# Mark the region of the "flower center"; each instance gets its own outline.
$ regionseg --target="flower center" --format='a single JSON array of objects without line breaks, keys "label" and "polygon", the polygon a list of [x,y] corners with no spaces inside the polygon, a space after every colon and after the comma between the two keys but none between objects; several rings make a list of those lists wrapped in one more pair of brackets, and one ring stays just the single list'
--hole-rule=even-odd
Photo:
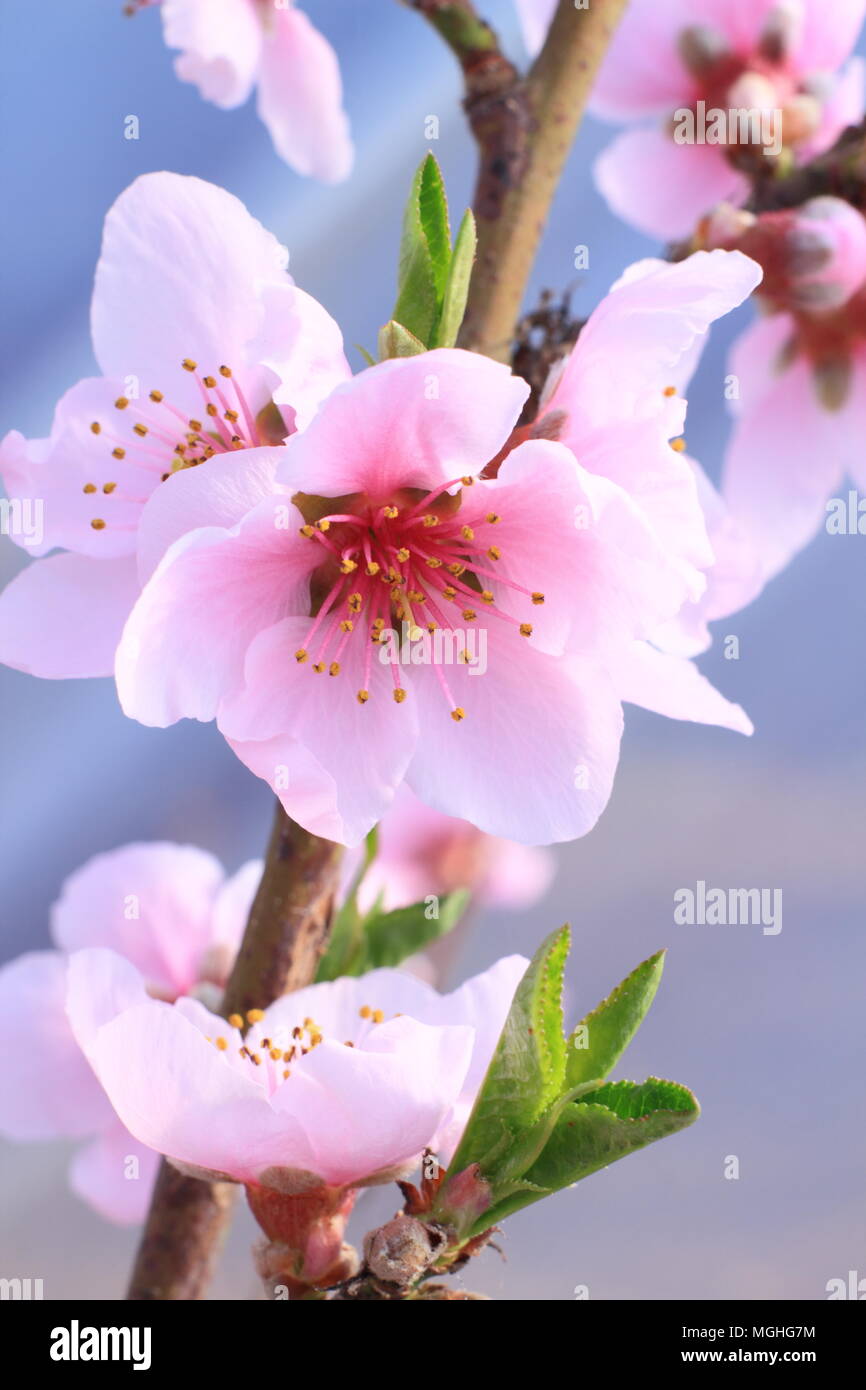
[{"label": "flower center", "polygon": [[[284,441],[285,430],[281,420],[277,423],[266,410],[255,417],[230,366],[221,365],[217,375],[201,375],[195,362],[186,357],[181,365],[197,382],[202,398],[201,418],[186,415],[157,389],[150,390],[146,401],[134,400],[122,395],[113,402],[117,413],[113,426],[94,419],[89,426],[92,433],[105,440],[112,458],[149,475],[151,484],[165,481],[175,472],[200,465],[215,455]],[[89,481],[82,487],[85,495],[143,504],[148,498],[135,495],[136,487],[108,480],[100,485]],[[116,530],[135,530],[135,525],[96,515],[89,523],[97,533],[111,527]]]},{"label": "flower center", "polygon": [[[206,1039],[221,1052],[239,1059],[243,1069],[252,1068],[257,1082],[269,1095],[291,1076],[291,1066],[306,1056],[324,1041],[324,1032],[312,1017],[289,1029],[286,1025],[268,1030],[264,1011],[250,1008],[245,1017],[238,1013],[230,1014],[226,1020],[232,1032],[231,1037],[221,1033],[214,1038],[206,1035]],[[385,1013],[380,1009],[364,1005],[359,1011],[359,1023],[355,1027],[355,1038],[346,1040],[343,1046],[354,1047],[366,1037],[372,1026],[385,1022]]]},{"label": "flower center", "polygon": [[[322,549],[326,557],[313,576],[314,621],[295,657],[317,674],[340,675],[342,659],[351,641],[364,641],[363,682],[356,699],[363,705],[370,699],[370,676],[374,652],[385,644],[393,678],[393,699],[400,705],[408,694],[401,682],[399,651],[393,629],[399,625],[405,644],[426,644],[415,664],[430,663],[456,722],[465,718],[465,711],[453,698],[442,668],[450,658],[470,667],[476,661],[466,642],[454,644],[467,633],[448,612],[456,606],[463,624],[475,625],[482,611],[503,623],[516,626],[523,637],[531,637],[532,625],[501,610],[488,584],[491,579],[526,598],[527,607],[544,603],[544,595],[506,578],[494,568],[503,556],[494,536],[501,517],[493,511],[478,514],[469,525],[461,508],[463,492],[452,496],[447,490],[460,482],[467,490],[475,481],[463,476],[418,498],[408,491],[386,504],[359,497],[348,499],[349,510],[331,512],[301,527],[301,534]],[[433,634],[448,635],[449,644],[429,640]]]}]

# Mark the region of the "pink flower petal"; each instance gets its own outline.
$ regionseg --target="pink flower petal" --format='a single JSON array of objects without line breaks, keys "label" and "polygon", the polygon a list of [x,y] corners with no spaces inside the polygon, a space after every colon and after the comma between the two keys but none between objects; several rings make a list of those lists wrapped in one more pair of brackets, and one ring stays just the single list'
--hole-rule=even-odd
[{"label": "pink flower petal", "polygon": [[803,0],[804,21],[799,42],[793,58],[801,72],[831,71],[839,67],[850,54],[856,43],[866,15],[866,0]]},{"label": "pink flower petal", "polygon": [[119,1225],[134,1225],[143,1222],[147,1214],[160,1157],[156,1152],[139,1143],[118,1121],[75,1154],[70,1165],[70,1184],[74,1192],[105,1219]]},{"label": "pink flower petal", "polygon": [[86,1135],[102,1128],[111,1117],[110,1107],[71,1030],[66,1015],[67,963],[59,952],[27,952],[0,970],[0,1133],[19,1141]]},{"label": "pink flower petal", "polygon": [[360,492],[389,502],[395,489],[416,487],[429,490],[467,474],[476,474],[500,451],[516,421],[530,388],[506,367],[480,355],[454,349],[442,349],[409,358],[389,360],[364,371],[331,394],[306,430],[288,440],[278,478],[290,489],[331,497]]},{"label": "pink flower petal", "polygon": [[[347,844],[357,843],[374,825],[392,799],[410,761],[418,734],[417,714],[410,699],[399,705],[394,701],[392,672],[378,659],[380,648],[370,651],[370,668],[364,669],[371,644],[352,634],[336,677],[312,671],[316,643],[307,662],[297,663],[294,653],[304,645],[313,620],[292,617],[262,632],[249,647],[245,669],[245,688],[225,701],[219,715],[219,726],[242,761],[271,785],[292,817],[320,835],[327,823],[329,836]],[[369,700],[361,705],[356,695],[360,689],[368,689]],[[318,775],[308,779],[311,759]]]},{"label": "pink flower petal", "polygon": [[691,234],[698,220],[723,200],[740,205],[748,194],[748,185],[743,175],[731,167],[720,147],[700,144],[678,144],[662,128],[628,130],[616,137],[597,159],[594,168],[595,181],[612,210],[624,220],[649,236],[663,240],[683,238]]},{"label": "pink flower petal", "polygon": [[231,531],[211,526],[190,533],[172,545],[145,588],[127,623],[117,655],[116,676],[123,711],[144,723],[163,727],[183,717],[211,720],[221,701],[242,686],[245,654],[255,634],[307,602],[309,574],[316,557],[309,544],[297,535],[304,518],[283,498],[265,499]]},{"label": "pink flower petal", "polygon": [[171,997],[189,991],[199,978],[199,963],[213,940],[213,912],[225,878],[221,864],[211,855],[195,847],[156,842],[130,845],[94,857],[67,879],[52,912],[52,933],[57,944],[68,953],[88,947],[107,947],[121,954],[139,969],[151,987]]},{"label": "pink flower petal", "polygon": [[278,155],[300,173],[335,183],[347,177],[354,159],[348,121],[342,107],[342,85],[335,50],[303,13],[292,6],[274,9],[265,27],[258,87],[258,113],[272,137]]},{"label": "pink flower petal", "polygon": [[261,21],[254,5],[247,0],[164,0],[161,6],[165,41],[168,47],[184,50],[175,60],[175,68],[179,79],[194,83],[205,99],[225,108],[240,106],[248,97],[254,83],[261,55],[262,37]]},{"label": "pink flower petal", "polygon": [[36,561],[15,577],[0,595],[0,662],[36,676],[57,679],[110,675],[123,626],[139,592],[134,557],[100,560],[67,552]]},{"label": "pink flower petal", "polygon": [[721,726],[745,734],[753,733],[753,726],[741,707],[726,700],[699,671],[691,661],[659,651],[646,643],[638,643],[624,653],[612,669],[619,696],[626,702],[636,704],[671,718]]}]

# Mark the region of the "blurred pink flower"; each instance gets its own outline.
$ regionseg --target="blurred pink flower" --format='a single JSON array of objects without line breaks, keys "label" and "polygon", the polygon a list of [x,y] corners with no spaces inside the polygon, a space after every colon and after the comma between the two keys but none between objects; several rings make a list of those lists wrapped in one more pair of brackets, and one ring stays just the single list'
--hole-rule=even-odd
[{"label": "blurred pink flower", "polygon": [[[828,148],[846,126],[862,117],[864,98],[863,61],[849,58],[863,22],[866,0],[632,0],[613,39],[593,93],[591,109],[602,118],[624,123],[655,122],[624,132],[600,155],[595,172],[599,187],[616,214],[655,238],[687,237],[700,217],[721,201],[742,202],[750,189],[746,171],[762,159],[774,159],[783,148],[801,162]],[[732,113],[754,113],[754,129],[731,129]]]},{"label": "blurred pink flower", "polygon": [[500,839],[483,833],[466,821],[447,816],[424,805],[403,785],[378,827],[378,854],[366,874],[358,894],[361,910],[369,911],[378,900],[386,912],[420,901],[431,895],[442,895],[467,887],[481,904],[518,909],[532,906],[547,891],[555,870],[555,859],[549,851]]},{"label": "blurred pink flower", "polygon": [[[355,845],[381,817],[404,779],[426,804],[508,838],[534,844],[572,838],[591,829],[608,799],[618,754],[622,714],[605,665],[612,651],[651,633],[703,587],[702,577],[666,548],[639,507],[621,486],[580,466],[564,444],[536,438],[511,451],[492,479],[481,474],[508,441],[528,391],[526,384],[486,357],[457,350],[439,350],[374,366],[334,391],[305,431],[291,437],[280,456],[280,496],[263,487],[260,506],[237,505],[234,524],[192,530],[195,494],[205,523],[213,517],[208,469],[189,474],[183,538],[169,549],[133,610],[118,651],[117,680],[123,710],[147,724],[165,726],[184,716],[216,721],[242,760],[273,787],[291,816],[318,835]],[[625,404],[615,429],[634,442],[634,424]]]},{"label": "blurred pink flower", "polygon": [[342,106],[342,85],[337,57],[330,44],[292,0],[161,0],[165,44],[181,51],[174,64],[179,79],[195,84],[203,98],[226,110],[240,107],[257,89],[257,112],[272,138],[276,153],[296,171],[331,183],[344,179],[351,169],[353,154],[348,122]]},{"label": "blurred pink flower", "polygon": [[[847,474],[860,489],[866,491],[863,439],[866,428],[866,222],[860,212],[838,199],[822,196],[791,212],[734,218],[724,209],[708,223],[707,236],[738,244],[764,266],[765,278],[756,297],[764,313],[742,334],[732,349],[729,370],[738,392],[730,401],[736,420],[726,456],[722,487],[725,503],[759,555],[763,582],[779,572],[824,524],[850,531],[849,498],[833,498]],[[855,510],[852,526],[859,534],[860,516]],[[830,512],[840,513],[834,524]]]},{"label": "blurred pink flower", "polygon": [[[106,1218],[119,1223],[137,1223],[146,1211],[159,1156],[132,1137],[115,1115],[70,1028],[65,1009],[69,955],[83,948],[111,946],[140,970],[151,994],[167,1000],[195,990],[218,993],[237,950],[262,866],[250,862],[229,880],[213,856],[192,847],[155,843],[132,845],[95,857],[69,878],[52,910],[52,933],[57,949],[27,953],[0,969],[0,1130],[11,1139],[88,1138],[89,1142],[73,1156],[69,1177],[73,1190]],[[127,1164],[135,1159],[138,1170],[127,1175]]]},{"label": "blurred pink flower", "polygon": [[446,997],[405,972],[385,969],[309,987],[282,997],[268,1008],[223,1020],[194,999],[182,998],[172,1006],[150,998],[135,967],[112,951],[87,949],[70,958],[67,1009],[74,1032],[121,1119],[143,1143],[167,1155],[180,1170],[200,1176],[218,1176],[293,1196],[317,1185],[345,1189],[409,1174],[425,1148],[434,1148],[445,1163],[452,1154],[485,1073],[527,961],[517,956],[505,958]]},{"label": "blurred pink flower", "polygon": [[[59,401],[50,438],[30,441],[12,430],[0,445],[0,471],[8,493],[30,523],[29,532],[12,536],[35,556],[62,546],[63,551],[23,570],[0,596],[0,661],[36,675],[55,678],[111,674],[119,635],[142,582],[176,534],[151,525],[146,553],[138,545],[139,522],[156,497],[179,488],[193,465],[203,463],[212,476],[213,520],[220,520],[223,499],[238,500],[247,476],[272,475],[283,437],[306,423],[322,396],[349,374],[337,326],[317,302],[295,287],[286,271],[287,253],[232,195],[199,179],[162,173],[142,176],[122,194],[107,215],[92,304],[92,344],[103,376],[80,381]],[[237,452],[245,451],[248,473],[237,470]]]}]

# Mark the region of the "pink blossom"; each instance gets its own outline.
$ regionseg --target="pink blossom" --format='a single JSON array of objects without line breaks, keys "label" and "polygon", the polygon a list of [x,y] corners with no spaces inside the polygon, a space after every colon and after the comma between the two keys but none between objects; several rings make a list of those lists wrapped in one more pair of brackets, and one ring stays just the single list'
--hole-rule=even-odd
[{"label": "pink blossom", "polygon": [[[241,759],[276,790],[291,817],[324,837],[355,845],[381,817],[404,780],[426,805],[499,836],[535,845],[573,837],[591,828],[607,801],[618,756],[622,712],[611,677],[635,642],[649,639],[702,593],[712,559],[690,466],[672,461],[669,440],[686,407],[661,386],[711,320],[743,299],[760,272],[747,258],[718,253],[649,274],[639,268],[593,315],[532,439],[513,432],[529,388],[500,364],[454,349],[381,363],[334,390],[304,432],[293,436],[280,454],[277,491],[262,476],[215,526],[209,470],[186,473],[183,489],[163,490],[142,522],[142,547],[152,526],[181,537],[165,554],[131,614],[118,652],[117,681],[124,710],[147,724],[164,726],[182,717],[215,719]],[[743,714],[716,695],[715,721],[749,728]],[[701,679],[671,664],[671,678],[695,688]],[[256,484],[262,501],[248,509]]]},{"label": "pink blossom", "polygon": [[[866,0],[631,0],[605,59],[592,97],[592,110],[603,118],[623,123],[654,122],[624,131],[604,152],[596,164],[596,182],[616,213],[654,238],[687,237],[700,217],[722,201],[743,202],[749,190],[748,172],[784,152],[801,162],[828,148],[847,125],[860,119],[863,108],[863,63],[849,58],[863,22]],[[755,126],[749,130],[731,129],[731,112],[755,113]],[[724,124],[714,124],[713,112],[722,112]]]},{"label": "pink blossom", "polygon": [[[195,84],[203,98],[226,110],[242,106],[256,88],[258,114],[270,134],[277,154],[296,171],[331,183],[344,179],[351,169],[353,154],[348,121],[342,106],[342,85],[337,57],[330,44],[292,0],[161,0],[164,38],[169,48],[181,50],[174,64],[179,79]],[[132,0],[130,12],[160,0]]]},{"label": "pink blossom", "polygon": [[[731,402],[735,420],[721,484],[725,503],[760,558],[762,582],[775,575],[824,523],[831,529],[832,498],[848,475],[860,489],[866,489],[862,442],[866,419],[866,222],[858,211],[836,198],[818,198],[793,212],[741,218],[737,224],[723,214],[709,222],[708,235],[738,243],[765,267],[765,277],[757,297],[764,312],[740,337],[732,349],[729,371],[739,393]],[[850,530],[846,497],[838,502],[843,514],[841,529]]]},{"label": "pink blossom", "polygon": [[70,960],[67,1008],[73,1030],[120,1118],[142,1142],[167,1155],[183,1172],[221,1177],[291,1195],[319,1185],[341,1190],[408,1174],[426,1147],[434,1148],[445,1163],[453,1153],[505,1020],[513,995],[528,962],[512,955],[444,997],[405,972],[385,969],[313,986],[283,997],[268,1008],[225,1020],[188,997],[170,1005],[150,998],[135,967],[112,951],[87,949]]},{"label": "pink blossom", "polygon": [[[132,845],[95,857],[69,878],[52,910],[52,933],[57,949],[27,953],[0,970],[0,1132],[15,1140],[33,1140],[66,1137],[89,1140],[73,1157],[69,1179],[75,1192],[109,1220],[121,1223],[137,1222],[145,1216],[158,1155],[135,1139],[116,1117],[70,1028],[65,1009],[69,955],[87,947],[112,947],[140,970],[151,995],[170,1000],[194,990],[210,992],[222,985],[235,954],[261,870],[260,863],[249,863],[229,880],[213,856],[192,847],[156,843]],[[125,1173],[130,1158],[138,1163],[134,1181]]]},{"label": "pink blossom", "polygon": [[[28,549],[37,556],[59,547],[63,551],[26,568],[0,596],[0,661],[46,678],[110,674],[120,633],[145,576],[171,538],[151,527],[147,555],[138,548],[139,524],[156,496],[176,489],[185,471],[201,463],[212,473],[214,518],[220,517],[221,496],[236,500],[247,475],[272,472],[282,438],[305,423],[323,395],[348,374],[338,328],[319,304],[294,286],[286,271],[287,253],[232,195],[201,180],[169,174],[145,174],[121,195],[107,216],[92,305],[93,346],[103,376],[80,381],[59,401],[50,438],[29,441],[13,430],[0,444],[0,470],[9,496],[44,517],[44,533]],[[249,474],[237,471],[238,452],[244,451]]]},{"label": "pink blossom", "polygon": [[359,902],[363,910],[370,910],[378,901],[386,912],[409,905],[432,895],[444,895],[464,887],[470,889],[477,901],[490,906],[524,909],[534,904],[548,890],[555,869],[551,852],[486,835],[468,822],[442,814],[423,804],[403,785],[378,827],[378,852],[359,889]]}]

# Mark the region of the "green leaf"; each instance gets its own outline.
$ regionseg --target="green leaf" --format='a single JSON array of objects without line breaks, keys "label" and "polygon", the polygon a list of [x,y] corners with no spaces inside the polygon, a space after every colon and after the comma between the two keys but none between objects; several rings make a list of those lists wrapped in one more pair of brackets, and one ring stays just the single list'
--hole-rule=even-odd
[{"label": "green leaf", "polygon": [[416,172],[404,215],[399,261],[397,299],[392,317],[407,328],[425,347],[431,342],[444,292],[451,254],[447,204],[442,176],[435,158],[428,154]]},{"label": "green leaf", "polygon": [[362,356],[367,366],[373,366],[376,364],[376,360],[361,344],[355,344],[355,348]]},{"label": "green leaf", "polygon": [[497,1166],[506,1165],[509,1152],[526,1146],[528,1134],[565,1089],[565,1040],[563,1034],[561,996],[563,973],[571,936],[567,926],[547,937],[531,962],[517,990],[503,1030],[450,1169],[455,1174],[477,1161],[485,1177],[495,1184]]},{"label": "green leaf", "polygon": [[452,930],[465,912],[470,896],[469,891],[457,890],[438,901],[438,916],[429,916],[429,901],[424,901],[383,914],[374,915],[364,923],[360,953],[352,960],[350,969],[346,973],[357,975],[379,967],[394,967],[429,944]]},{"label": "green leaf", "polygon": [[431,346],[452,347],[456,342],[464,317],[477,244],[477,237],[475,221],[472,211],[467,209],[459,228],[445,284],[443,301],[434,341]]},{"label": "green leaf", "polygon": [[426,351],[425,344],[416,337],[402,324],[393,319],[379,330],[378,339],[379,360],[383,361],[392,358],[413,356]]},{"label": "green leaf", "polygon": [[540,1156],[507,1191],[497,1195],[492,1206],[474,1224],[468,1235],[476,1234],[522,1208],[576,1182],[651,1143],[675,1133],[693,1123],[700,1113],[697,1101],[688,1089],[672,1082],[650,1078],[642,1084],[622,1080],[599,1088],[564,1107]]},{"label": "green leaf", "polygon": [[342,903],[333,920],[327,948],[319,963],[316,974],[316,983],[332,980],[345,973],[354,953],[358,951],[362,936],[363,925],[357,902],[357,893],[378,851],[378,827],[374,827],[365,838],[364,855]]},{"label": "green leaf", "polygon": [[662,976],[665,952],[661,950],[643,962],[613,990],[611,994],[583,1019],[569,1038],[566,1068],[567,1087],[572,1088],[594,1079],[602,1080],[612,1070],[638,1030],[652,1002]]}]

